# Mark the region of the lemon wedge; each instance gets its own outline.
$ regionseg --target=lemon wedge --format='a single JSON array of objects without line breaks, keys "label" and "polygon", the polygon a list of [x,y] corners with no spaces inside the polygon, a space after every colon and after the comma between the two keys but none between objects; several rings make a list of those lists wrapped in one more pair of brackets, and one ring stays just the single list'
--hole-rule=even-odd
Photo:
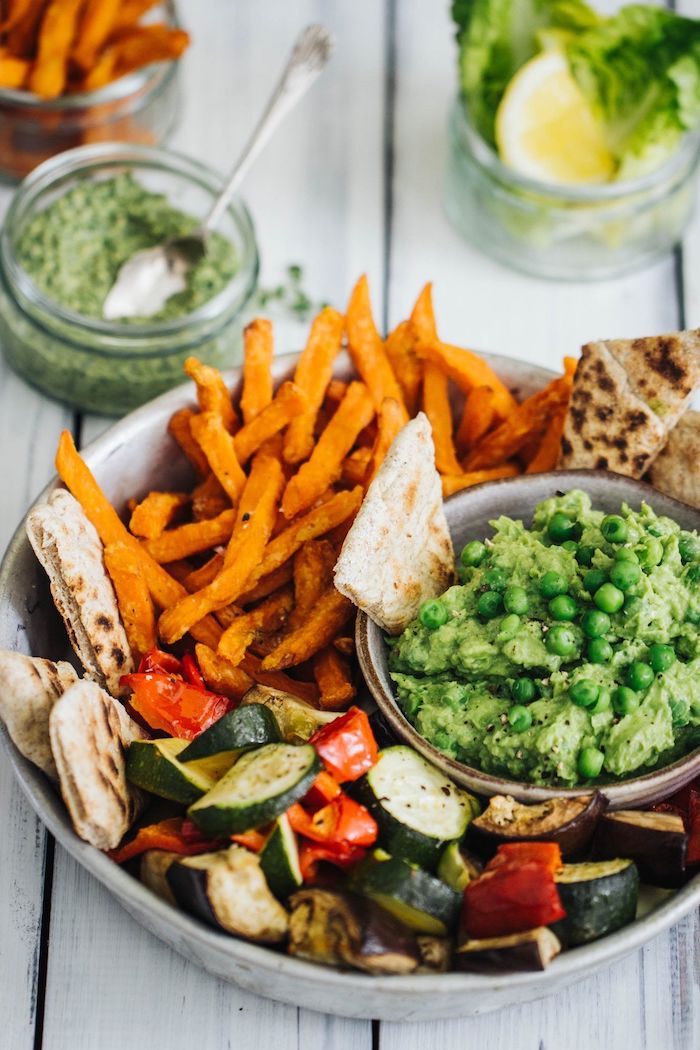
[{"label": "lemon wedge", "polygon": [[608,181],[614,174],[614,160],[606,145],[603,133],[586,99],[570,72],[565,56],[560,51],[547,51],[527,62],[512,79],[503,97],[496,115],[496,139],[501,159],[519,173],[541,181],[563,184],[593,184]]}]

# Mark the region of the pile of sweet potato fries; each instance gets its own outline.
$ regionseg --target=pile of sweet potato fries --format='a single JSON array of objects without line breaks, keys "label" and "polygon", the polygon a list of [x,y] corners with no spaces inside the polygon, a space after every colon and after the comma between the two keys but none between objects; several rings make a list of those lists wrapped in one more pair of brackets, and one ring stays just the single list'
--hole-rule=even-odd
[{"label": "pile of sweet potato fries", "polygon": [[[242,389],[236,405],[219,372],[191,357],[185,371],[196,383],[198,407],[180,409],[170,420],[169,432],[190,463],[198,479],[190,492],[150,492],[132,506],[128,529],[107,500],[66,432],[62,435],[56,460],[59,476],[80,503],[100,536],[130,644],[136,658],[160,644],[175,645],[191,636],[207,687],[237,700],[256,682],[288,691],[327,710],[345,709],[355,696],[352,635],[353,605],[333,587],[333,567],[365,492],[399,430],[421,407],[432,423],[437,462],[446,496],[483,480],[554,468],[575,365],[567,359],[564,375],[519,404],[483,358],[438,339],[429,284],[424,288],[410,316],[383,341],[373,319],[365,277],[356,284],[345,317],[329,306],[316,317],[293,377],[275,389],[272,376],[273,334],[270,322],[256,319],[246,329]],[[357,379],[334,378],[334,366],[345,340]],[[460,406],[456,419],[451,404]]]},{"label": "pile of sweet potato fries", "polygon": [[139,24],[143,15],[157,4],[158,0],[4,0],[0,5],[0,87],[28,90],[43,99],[53,99],[65,93],[93,91],[147,64],[178,58],[189,44],[187,32],[161,23]]}]

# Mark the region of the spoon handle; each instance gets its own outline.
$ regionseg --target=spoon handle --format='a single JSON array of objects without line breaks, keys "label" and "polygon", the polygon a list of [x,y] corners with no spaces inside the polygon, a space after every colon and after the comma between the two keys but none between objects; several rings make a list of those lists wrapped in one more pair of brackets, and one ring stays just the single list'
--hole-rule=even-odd
[{"label": "spoon handle", "polygon": [[304,29],[297,40],[286,66],[261,117],[237,162],[226,185],[202,223],[201,230],[204,234],[215,228],[232,197],[251,166],[281,121],[303,96],[325,67],[332,55],[335,43],[333,35],[321,25],[311,25]]}]

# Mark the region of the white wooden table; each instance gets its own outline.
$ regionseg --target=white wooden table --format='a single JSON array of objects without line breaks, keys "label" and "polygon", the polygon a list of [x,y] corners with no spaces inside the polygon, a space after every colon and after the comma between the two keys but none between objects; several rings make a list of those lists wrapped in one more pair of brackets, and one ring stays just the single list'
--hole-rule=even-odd
[{"label": "white wooden table", "polygon": [[[338,33],[338,50],[331,69],[278,134],[249,179],[246,195],[257,225],[265,285],[278,283],[289,263],[303,264],[306,287],[315,298],[343,305],[357,275],[368,272],[379,319],[392,324],[406,315],[424,280],[433,279],[440,330],[449,341],[502,352],[554,367],[589,338],[612,336],[642,336],[700,324],[700,220],[689,230],[684,246],[646,271],[603,284],[553,284],[513,274],[464,244],[445,220],[441,197],[446,141],[446,113],[456,82],[453,35],[445,0],[265,0],[180,0],[181,11],[195,42],[184,63],[183,108],[174,146],[225,170],[239,148],[295,33],[307,22],[322,20]],[[700,1045],[700,925],[696,914],[622,963],[552,999],[469,1020],[423,1025],[348,1021],[273,1003],[206,976],[146,933],[48,837],[14,784],[7,760],[0,755],[0,1047],[15,1050],[121,1050],[125,1047],[211,1050],[273,1046],[278,1050],[399,1050],[475,1047],[479,1050],[609,1050],[696,1050]],[[108,425],[104,419],[76,416],[25,386],[0,360],[0,552],[30,500],[50,476],[57,435],[67,425],[84,444]],[[279,350],[298,348],[303,330],[291,324],[277,326]],[[700,16],[700,0],[684,0],[687,13]]]}]

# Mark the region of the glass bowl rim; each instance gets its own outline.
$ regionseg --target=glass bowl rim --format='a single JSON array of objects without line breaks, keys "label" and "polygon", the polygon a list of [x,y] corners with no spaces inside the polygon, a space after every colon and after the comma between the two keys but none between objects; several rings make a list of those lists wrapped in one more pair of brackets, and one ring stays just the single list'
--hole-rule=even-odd
[{"label": "glass bowl rim", "polygon": [[690,162],[693,169],[697,166],[700,159],[700,125],[685,134],[679,146],[665,163],[639,178],[597,184],[571,185],[546,182],[519,173],[502,161],[493,147],[484,139],[471,120],[467,103],[463,95],[458,92],[451,109],[451,123],[461,149],[468,149],[475,161],[493,177],[512,190],[520,190],[527,193],[574,205],[593,205],[636,197],[655,190],[666,190],[668,182]]},{"label": "glass bowl rim", "polygon": [[[15,239],[27,217],[22,212],[23,207],[29,206],[63,177],[95,174],[104,168],[122,164],[133,169],[146,168],[170,172],[215,193],[223,186],[224,177],[212,168],[186,155],[170,149],[119,142],[84,145],[61,153],[37,166],[20,184],[11,201],[0,234],[0,263],[13,293],[18,290],[31,306],[52,319],[57,319],[73,329],[129,345],[137,341],[180,335],[201,324],[218,320],[238,298],[244,305],[256,286],[259,267],[259,255],[253,220],[245,203],[237,196],[230,202],[227,210],[232,216],[242,239],[242,255],[239,268],[229,283],[216,295],[188,314],[166,321],[125,324],[86,316],[63,306],[41,290],[18,262],[14,250]],[[126,356],[122,351],[115,351],[115,355]],[[149,356],[141,351],[134,356]]]}]

